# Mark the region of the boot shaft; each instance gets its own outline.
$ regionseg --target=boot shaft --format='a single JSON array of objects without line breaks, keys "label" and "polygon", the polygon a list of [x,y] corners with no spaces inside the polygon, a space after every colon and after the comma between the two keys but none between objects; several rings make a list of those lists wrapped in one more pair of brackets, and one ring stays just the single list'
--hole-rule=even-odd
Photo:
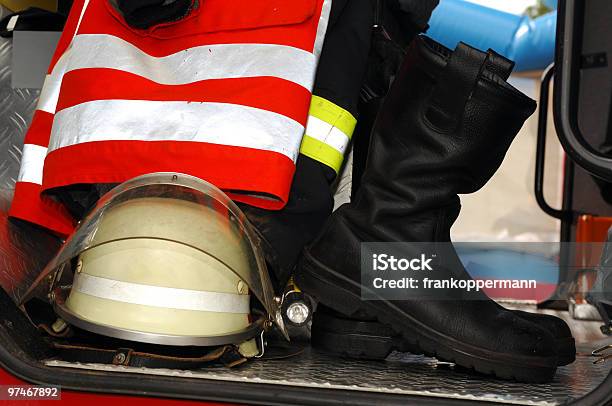
[{"label": "boot shaft", "polygon": [[438,229],[436,239],[445,237],[458,214],[459,206],[458,194],[472,193],[483,187],[499,167],[512,141],[526,120],[535,110],[535,102],[505,82],[513,66],[511,61],[491,51],[485,53],[460,43],[454,53],[427,37],[418,37],[412,44],[379,113],[373,130],[367,163],[361,187],[347,215],[380,227],[395,227],[393,223],[410,223],[412,231],[424,238],[434,238],[431,228],[433,223]]}]

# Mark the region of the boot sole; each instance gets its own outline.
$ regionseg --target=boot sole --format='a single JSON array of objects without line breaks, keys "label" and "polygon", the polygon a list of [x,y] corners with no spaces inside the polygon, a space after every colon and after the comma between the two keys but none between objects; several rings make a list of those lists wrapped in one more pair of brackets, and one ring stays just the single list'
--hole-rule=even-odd
[{"label": "boot sole", "polygon": [[305,249],[296,278],[297,285],[306,292],[312,295],[321,303],[349,317],[362,312],[391,328],[395,334],[399,335],[413,351],[464,367],[483,374],[493,375],[503,379],[537,383],[550,381],[555,374],[557,363],[557,356],[546,357],[526,356],[489,351],[459,341],[430,328],[394,306],[391,302],[383,300],[362,301],[360,297],[342,286],[349,286],[360,292],[361,286],[320,263]]},{"label": "boot sole", "polygon": [[[376,321],[354,321],[335,317],[330,314],[315,314],[311,334],[313,347],[334,355],[351,358],[381,361],[385,359],[394,351],[414,353],[418,351],[405,344],[401,337],[380,332],[386,329],[384,325]],[[576,357],[575,352],[575,340],[571,337],[556,339],[555,346],[558,355],[557,366],[563,366],[573,363]]]}]

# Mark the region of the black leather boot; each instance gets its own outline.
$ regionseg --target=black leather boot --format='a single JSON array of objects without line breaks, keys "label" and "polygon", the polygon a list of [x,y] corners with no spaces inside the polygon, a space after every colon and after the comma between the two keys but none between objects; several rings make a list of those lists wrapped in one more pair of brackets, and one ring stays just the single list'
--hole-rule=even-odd
[{"label": "black leather boot", "polygon": [[[384,359],[393,351],[402,351],[401,339],[397,336],[393,337],[384,333],[389,330],[375,320],[359,319],[352,319],[334,312],[324,306],[320,306],[313,318],[312,333],[312,342],[313,346],[335,354],[362,359]],[[537,324],[549,332],[555,339],[555,346],[558,356],[558,366],[567,365],[575,361],[576,355],[575,341],[569,327],[566,322],[559,318],[551,315],[533,313],[512,309],[513,313],[526,320]],[[354,145],[352,195],[356,196],[361,184],[361,175],[366,162],[368,145],[361,139],[369,140],[374,121],[381,103],[367,105],[365,115],[362,110],[358,124],[359,134],[356,130]],[[508,79],[514,67],[514,62],[502,56],[490,51],[487,56],[486,68],[504,81]],[[612,134],[612,125],[608,133]]]},{"label": "black leather boot", "polygon": [[[458,194],[472,193],[482,188],[499,167],[508,148],[524,122],[535,111],[535,102],[514,89],[491,69],[488,55],[460,43],[454,53],[425,37],[419,37],[412,44],[375,123],[368,160],[361,187],[353,202],[343,206],[331,216],[322,233],[304,253],[297,275],[297,283],[305,291],[313,295],[324,305],[344,315],[375,318],[398,334],[410,349],[502,378],[539,382],[551,379],[556,369],[557,357],[552,336],[539,326],[523,319],[483,296],[480,300],[361,300],[360,250],[362,242],[450,242],[450,228],[459,213],[460,205]],[[455,253],[448,253],[446,261],[458,263]],[[464,269],[458,278],[470,279]]]}]

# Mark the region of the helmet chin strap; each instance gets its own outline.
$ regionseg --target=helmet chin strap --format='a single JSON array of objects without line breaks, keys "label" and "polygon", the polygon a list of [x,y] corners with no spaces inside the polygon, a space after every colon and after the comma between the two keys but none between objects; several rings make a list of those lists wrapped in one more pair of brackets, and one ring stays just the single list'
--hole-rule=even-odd
[{"label": "helmet chin strap", "polygon": [[265,352],[265,348],[266,344],[264,338],[265,330],[262,330],[262,331],[259,337],[259,341],[258,341],[260,353],[259,354],[254,356],[254,358],[260,358],[264,356]]}]

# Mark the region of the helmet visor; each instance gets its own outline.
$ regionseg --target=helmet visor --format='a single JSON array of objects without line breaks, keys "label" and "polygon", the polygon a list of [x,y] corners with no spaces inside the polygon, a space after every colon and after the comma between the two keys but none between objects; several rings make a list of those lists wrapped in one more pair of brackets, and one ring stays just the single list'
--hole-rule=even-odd
[{"label": "helmet visor", "polygon": [[[246,283],[252,293],[261,303],[273,320],[278,321],[279,311],[258,237],[242,212],[227,195],[213,185],[198,178],[178,173],[155,173],[137,177],[114,188],[100,199],[92,210],[83,220],[55,257],[45,268],[26,294],[24,301],[37,294],[47,294],[39,291],[50,285],[42,282],[51,279],[58,283],[62,269],[74,259],[92,248],[125,240],[144,239],[167,241],[195,249],[219,261]],[[180,272],[180,269],[168,269],[168,272]]]}]

